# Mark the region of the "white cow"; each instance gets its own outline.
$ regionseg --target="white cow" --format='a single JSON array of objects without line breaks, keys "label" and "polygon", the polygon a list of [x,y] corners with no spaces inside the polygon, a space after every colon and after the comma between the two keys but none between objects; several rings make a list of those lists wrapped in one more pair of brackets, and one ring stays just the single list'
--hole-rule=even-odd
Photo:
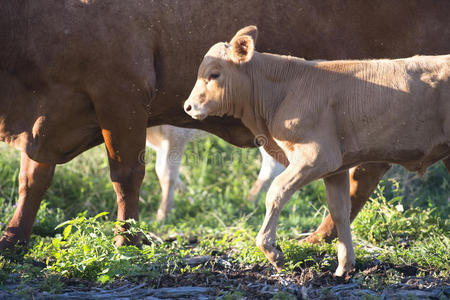
[{"label": "white cow", "polygon": [[[157,220],[160,221],[166,218],[174,206],[174,195],[175,189],[186,190],[186,187],[179,177],[179,171],[182,157],[186,144],[192,140],[207,136],[206,132],[194,129],[183,128],[167,125],[161,125],[147,128],[146,144],[157,152],[155,169],[160,183],[162,193],[160,206],[157,213]],[[250,191],[247,197],[247,201],[257,202],[259,193],[267,188],[272,180],[274,178],[284,170],[284,167],[277,162],[261,147],[259,149],[262,157],[261,168],[257,179]]]}]

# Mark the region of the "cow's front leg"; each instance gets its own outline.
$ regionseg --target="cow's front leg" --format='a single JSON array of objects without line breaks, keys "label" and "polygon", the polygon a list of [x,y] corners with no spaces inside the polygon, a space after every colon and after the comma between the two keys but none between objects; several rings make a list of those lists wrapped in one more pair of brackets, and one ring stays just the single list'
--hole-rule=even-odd
[{"label": "cow's front leg", "polygon": [[[114,130],[103,129],[102,132],[107,150],[110,167],[110,175],[116,195],[118,208],[117,215],[117,221],[124,221],[128,219],[133,219],[138,220],[139,216],[138,204],[139,198],[139,190],[144,176],[145,168],[144,164],[140,159],[140,154],[145,148],[145,125],[141,123],[141,126],[132,128],[129,134],[125,131],[120,129]],[[139,237],[120,234],[115,237],[116,246],[120,246],[124,244],[137,244],[139,241]],[[127,230],[127,224],[118,229],[119,233]]]},{"label": "cow's front leg", "polygon": [[[142,155],[145,150],[146,131],[146,127],[148,116],[144,105],[135,97],[128,95],[119,96],[119,91],[116,93],[109,94],[99,98],[95,103],[95,107],[99,123],[102,133],[108,156],[110,168],[110,177],[115,191],[118,206],[117,217],[117,221],[124,221],[128,219],[133,219],[138,220],[138,211],[139,191],[145,172],[145,164],[142,160]],[[120,246],[124,244],[138,244],[140,237],[120,234],[115,237],[116,246]],[[118,229],[119,232],[126,231],[128,227],[126,224]]]},{"label": "cow's front leg", "polygon": [[31,234],[36,215],[45,192],[50,185],[53,178],[55,168],[55,164],[49,164],[36,162],[29,158],[26,153],[21,152],[21,162],[19,178],[19,197],[14,215],[0,240],[0,249],[13,248],[16,244],[28,242]]},{"label": "cow's front leg", "polygon": [[[390,169],[390,164],[386,163],[368,163],[355,167],[350,170],[350,189],[351,205],[350,222],[352,222],[373,193],[382,177]],[[337,237],[337,232],[336,227],[332,219],[330,213],[322,222],[316,230],[316,231],[306,238],[300,241],[300,243],[304,242],[313,243],[319,243],[322,241],[329,243]]]},{"label": "cow's front leg", "polygon": [[350,226],[350,214],[351,204],[349,194],[350,189],[349,184],[349,178],[348,171],[346,171],[324,178],[324,182],[326,187],[327,201],[330,213],[336,227],[339,241],[338,248],[338,260],[339,264],[335,274],[337,276],[342,276],[344,273],[352,270],[355,263],[355,256],[352,241]]}]

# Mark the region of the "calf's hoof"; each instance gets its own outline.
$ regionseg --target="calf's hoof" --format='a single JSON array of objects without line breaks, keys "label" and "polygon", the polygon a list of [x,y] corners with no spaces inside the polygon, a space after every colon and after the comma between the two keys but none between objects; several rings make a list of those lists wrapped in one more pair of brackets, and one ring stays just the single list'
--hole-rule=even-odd
[{"label": "calf's hoof", "polygon": [[350,264],[343,266],[339,265],[334,274],[334,276],[339,277],[343,277],[343,276],[351,273],[355,271],[354,266],[354,264]]},{"label": "calf's hoof", "polygon": [[306,243],[311,244],[320,244],[324,242],[325,242],[321,234],[312,233],[312,234],[305,238],[298,241],[298,245],[301,245]]},{"label": "calf's hoof", "polygon": [[281,251],[280,257],[276,260],[275,261],[271,261],[272,264],[279,273],[281,272],[284,266],[284,256],[282,252]]},{"label": "calf's hoof", "polygon": [[278,245],[274,244],[270,245],[257,244],[258,246],[265,255],[270,262],[275,268],[277,272],[281,272],[283,268],[284,264],[284,257],[283,253],[281,249]]},{"label": "calf's hoof", "polygon": [[299,245],[303,243],[317,244],[328,243],[332,242],[333,240],[337,238],[337,232],[332,222],[331,218],[326,218],[316,231],[307,237],[299,241]]}]

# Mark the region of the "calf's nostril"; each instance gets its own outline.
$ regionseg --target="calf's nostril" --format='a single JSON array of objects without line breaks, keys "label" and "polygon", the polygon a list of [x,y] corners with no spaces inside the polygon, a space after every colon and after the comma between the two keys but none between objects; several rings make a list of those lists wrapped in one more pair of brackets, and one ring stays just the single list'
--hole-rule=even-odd
[{"label": "calf's nostril", "polygon": [[189,104],[185,109],[186,112],[189,112],[192,108],[191,104],[190,106]]}]

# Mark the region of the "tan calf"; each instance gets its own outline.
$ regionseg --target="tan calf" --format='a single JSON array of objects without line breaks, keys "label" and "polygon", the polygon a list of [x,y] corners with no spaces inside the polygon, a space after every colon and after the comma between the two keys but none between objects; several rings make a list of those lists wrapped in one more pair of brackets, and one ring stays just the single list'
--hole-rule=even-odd
[{"label": "tan calf", "polygon": [[283,265],[283,254],[276,245],[276,228],[281,209],[295,191],[315,179],[324,178],[330,214],[336,225],[339,240],[338,251],[339,265],[335,274],[340,276],[353,268],[355,260],[350,227],[349,167],[366,162],[385,162],[398,163],[413,171],[423,172],[432,164],[450,156],[450,56],[424,56],[393,60],[335,61],[308,61],[294,57],[260,53],[254,51],[257,34],[257,27],[249,26],[239,31],[229,43],[218,43],[209,50],[199,68],[197,82],[184,106],[186,112],[194,118],[203,119],[209,116],[220,116],[229,115],[242,120],[255,136],[262,135],[267,137],[266,150],[277,157],[277,150],[285,155],[290,164],[273,182],[269,189],[266,200],[266,216],[257,237],[257,245],[279,271]]}]

